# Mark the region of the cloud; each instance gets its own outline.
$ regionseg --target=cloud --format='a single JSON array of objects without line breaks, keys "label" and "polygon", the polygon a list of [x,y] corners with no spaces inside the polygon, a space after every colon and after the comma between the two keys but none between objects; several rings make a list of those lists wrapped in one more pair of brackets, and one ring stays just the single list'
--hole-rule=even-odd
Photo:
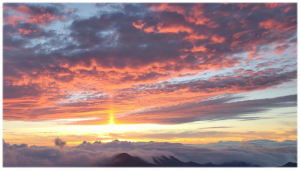
[{"label": "cloud", "polygon": [[23,38],[31,39],[36,38],[47,38],[51,37],[56,36],[56,33],[52,30],[46,30],[46,29],[41,27],[37,24],[25,23],[20,23],[14,26],[7,24],[3,26],[4,28],[4,34],[6,38],[8,38],[12,39],[17,35]]},{"label": "cloud", "polygon": [[216,164],[220,164],[226,162],[237,161],[241,161],[262,166],[280,166],[288,162],[297,162],[297,151],[296,146],[284,146],[276,147],[256,146],[243,142],[237,147],[225,147],[216,149],[201,147],[194,147],[185,145],[178,143],[141,142],[134,143],[130,142],[124,142],[116,140],[108,143],[95,143],[93,144],[86,142],[74,147],[66,147],[63,151],[52,147],[34,147],[12,148],[4,148],[3,153],[3,163],[4,167],[9,167],[13,166],[20,167],[34,167],[38,166],[47,167],[81,167],[90,166],[96,163],[104,164],[114,155],[124,152],[128,153],[133,156],[137,156],[149,162],[153,162],[152,157],[169,156],[173,156],[183,161],[193,161],[199,163],[206,163],[210,162]]},{"label": "cloud", "polygon": [[[68,14],[64,11],[63,6],[58,4],[54,4],[46,6],[34,4],[21,4],[17,3],[13,4],[9,3],[4,3],[4,7],[8,10],[3,11],[7,14],[9,10],[15,15],[4,14],[9,16],[8,17],[4,17],[4,23],[8,23],[14,25],[15,25],[21,21],[24,21],[29,23],[48,24],[54,20],[64,20]],[[11,16],[15,18],[13,22],[9,20]]]},{"label": "cloud", "polygon": [[286,51],[286,49],[290,47],[290,46],[286,44],[287,45],[284,45],[276,47],[274,53],[276,54],[280,54]]},{"label": "cloud", "polygon": [[10,144],[5,142],[3,138],[3,149],[13,149],[24,148],[28,147],[28,144],[24,144],[24,143],[19,145],[17,144],[10,145]]},{"label": "cloud", "polygon": [[[83,113],[94,111],[108,112],[106,109],[109,102],[120,112],[127,112],[131,109],[121,107],[125,105],[139,109],[146,108],[150,106],[157,107],[176,105],[201,100],[206,97],[226,93],[248,92],[273,88],[296,79],[297,70],[289,68],[290,63],[296,61],[296,55],[289,55],[285,61],[278,59],[272,70],[268,70],[274,63],[261,64],[260,60],[271,60],[272,54],[277,53],[276,57],[282,57],[282,53],[288,46],[292,49],[296,47],[296,15],[297,9],[295,3],[274,5],[252,3],[250,4],[171,4],[100,4],[92,8],[97,8],[99,14],[79,18],[79,9],[73,12],[63,4],[32,4],[4,3],[4,9],[3,43],[4,115],[4,120],[39,120],[60,119],[63,114],[68,118],[76,118]],[[72,101],[67,99],[87,91],[90,95],[84,100]],[[237,69],[244,69],[246,63],[249,71],[232,74],[225,74],[226,70]],[[195,78],[203,75],[207,71],[218,74],[204,79]],[[108,98],[96,98],[99,92],[108,94]],[[27,108],[22,107],[26,102],[35,107]],[[180,82],[169,82],[174,78],[182,78]],[[273,43],[275,48],[265,50]],[[260,66],[256,71],[251,64]],[[179,118],[169,122],[182,122]],[[44,105],[38,106],[41,97]],[[85,114],[86,117],[96,117],[91,114]],[[194,119],[187,118],[183,121],[193,121]],[[277,65],[286,65],[285,69]],[[171,99],[166,101],[165,95]],[[20,104],[20,100],[27,101]]]},{"label": "cloud", "polygon": [[[242,99],[242,97],[235,96],[231,94],[223,96],[216,96],[216,99],[205,99],[197,102],[193,102],[181,103],[175,105],[158,107],[154,107],[146,109],[142,109],[129,112],[120,112],[114,114],[114,122],[117,124],[141,124],[145,123],[158,124],[178,124],[199,121],[213,121],[231,119],[235,119],[245,121],[250,120],[267,119],[254,115],[271,109],[289,107],[295,107],[297,104],[297,95],[281,96],[281,97],[261,99],[251,100],[245,100],[233,102],[230,101],[237,99]],[[101,119],[86,120],[74,122],[70,122],[70,124],[87,125],[92,125],[107,124],[109,121],[109,116]],[[186,114],[182,115],[183,111]]]},{"label": "cloud", "polygon": [[25,19],[25,17],[21,16],[10,16],[12,15],[8,16],[2,20],[4,20],[4,23],[7,23],[14,26],[15,25],[21,21]]},{"label": "cloud", "polygon": [[[121,89],[126,91],[131,90],[135,90],[137,93],[142,89],[150,94],[153,93],[163,92],[167,93],[185,89],[190,92],[196,92],[203,91],[208,93],[222,90],[224,92],[233,91],[250,91],[254,90],[263,89],[277,85],[281,84],[283,80],[284,81],[290,81],[297,77],[297,71],[293,71],[280,73],[281,69],[265,69],[267,70],[252,73],[248,76],[243,74],[232,76],[218,76],[212,77],[208,80],[196,79],[189,81],[176,82],[174,83],[166,81],[158,84],[141,84],[134,86],[136,87]],[[271,72],[271,70],[273,71],[277,70],[277,73]]]},{"label": "cloud", "polygon": [[54,140],[55,146],[58,146],[62,149],[66,144],[67,143],[59,138],[57,138]]},{"label": "cloud", "polygon": [[[296,147],[297,145],[297,141],[293,140],[286,140],[281,142],[269,140],[251,140],[247,141],[247,144],[252,145],[258,147],[281,147],[285,146]],[[240,147],[241,143],[240,141],[220,141],[217,143],[197,144],[191,144],[188,146],[204,147],[213,148],[217,148],[234,147]]]},{"label": "cloud", "polygon": [[40,93],[39,86],[35,84],[31,84],[33,85],[26,85],[16,86],[8,85],[10,86],[4,85],[4,94],[3,98],[6,99],[16,98],[27,97],[35,96],[35,97],[40,95]]}]

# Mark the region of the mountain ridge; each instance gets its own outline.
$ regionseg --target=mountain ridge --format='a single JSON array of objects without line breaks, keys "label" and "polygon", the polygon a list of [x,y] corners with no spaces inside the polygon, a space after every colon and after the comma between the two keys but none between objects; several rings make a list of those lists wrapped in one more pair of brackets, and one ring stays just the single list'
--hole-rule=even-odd
[{"label": "mountain ridge", "polygon": [[[108,162],[104,164],[98,163],[93,164],[92,166],[105,167],[262,167],[260,166],[240,161],[225,162],[221,164],[214,164],[210,162],[203,164],[196,163],[191,161],[187,162],[185,162],[181,161],[173,156],[171,156],[167,157],[163,155],[160,157],[152,157],[154,164],[146,161],[138,157],[132,156],[130,154],[126,153],[121,153],[112,157]],[[297,163],[290,162],[278,167],[297,167]]]}]

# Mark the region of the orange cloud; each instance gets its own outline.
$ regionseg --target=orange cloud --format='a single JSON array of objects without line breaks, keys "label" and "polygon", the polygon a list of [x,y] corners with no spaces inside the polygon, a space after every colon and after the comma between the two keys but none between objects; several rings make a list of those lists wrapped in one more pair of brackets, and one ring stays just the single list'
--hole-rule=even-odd
[{"label": "orange cloud", "polygon": [[[24,29],[20,28],[17,30],[19,30],[18,34],[30,34],[32,31],[29,29]],[[36,31],[35,29],[34,31]]]},{"label": "orange cloud", "polygon": [[150,8],[150,9],[158,11],[164,11],[177,12],[179,14],[183,14],[184,16],[185,12],[184,8],[183,8],[180,6],[172,4],[160,3],[162,4],[156,5],[152,5]]},{"label": "orange cloud", "polygon": [[193,30],[191,28],[181,25],[165,26],[163,26],[163,23],[160,23],[157,25],[158,33],[175,33],[184,32],[191,33]]},{"label": "orange cloud", "polygon": [[250,32],[254,30],[247,30],[233,34],[233,38],[236,39],[237,39],[241,36]]},{"label": "orange cloud", "polygon": [[211,28],[215,28],[219,26],[220,25],[216,23],[210,19],[204,16],[203,11],[203,4],[196,4],[193,6],[191,11],[187,12],[187,10],[182,7],[182,6],[174,4],[169,4],[163,3],[165,4],[153,5],[150,8],[150,9],[158,11],[165,11],[176,12],[179,14],[183,15],[186,21],[194,23],[197,25],[206,25]]},{"label": "orange cloud", "polygon": [[194,23],[197,25],[205,25],[210,28],[215,28],[220,26],[218,25],[220,24],[216,23],[209,18],[205,17],[203,11],[204,11],[203,6],[203,4],[195,4],[192,8],[190,12],[186,15],[184,16],[186,20],[186,21]]},{"label": "orange cloud", "polygon": [[154,32],[154,27],[156,26],[149,26],[151,27],[144,28],[144,32],[148,33],[153,32]]},{"label": "orange cloud", "polygon": [[194,52],[203,52],[207,51],[207,48],[204,46],[197,46],[199,47],[194,47],[189,51]]},{"label": "orange cloud", "polygon": [[223,43],[225,40],[225,38],[221,36],[215,34],[215,35],[212,36],[211,39],[213,42],[218,43]]},{"label": "orange cloud", "polygon": [[138,20],[138,22],[137,23],[133,22],[132,24],[135,28],[140,29],[142,29],[145,24],[146,23],[142,23],[143,21],[142,20]]},{"label": "orange cloud", "polygon": [[[235,93],[248,91],[252,91],[257,88],[262,89],[269,87],[271,85],[260,87],[255,87],[255,81],[249,82],[242,86],[238,84],[227,86],[223,84],[222,87],[209,87],[204,80],[190,84],[198,86],[203,90],[195,92],[191,91],[192,86],[184,83],[176,85],[168,84],[163,88],[154,88],[156,84],[144,84],[144,87],[140,88],[136,85],[132,85],[125,90],[123,85],[127,86],[126,83],[122,83],[122,89],[119,85],[114,87],[109,83],[104,83],[100,80],[89,78],[85,78],[86,76],[81,74],[72,81],[66,83],[55,81],[45,76],[40,79],[41,92],[45,92],[39,97],[26,97],[15,99],[5,99],[3,104],[5,108],[9,108],[4,111],[4,119],[7,120],[16,119],[17,116],[19,120],[32,120],[70,118],[81,118],[98,117],[102,120],[106,119],[111,110],[107,107],[113,108],[115,117],[122,115],[125,112],[132,110],[147,108],[148,106],[162,107],[179,104],[185,102],[190,102],[214,95],[226,93]],[[113,96],[103,99],[93,98],[97,94],[93,93],[96,92],[103,91],[102,93],[106,93]],[[231,66],[234,61],[223,61],[221,66],[217,68]],[[90,90],[83,90],[87,83],[80,83],[82,82],[88,82],[88,87],[93,88]],[[234,77],[227,77],[223,76],[220,80],[225,79],[234,80]],[[210,63],[206,65],[211,67],[216,66],[216,63]],[[219,81],[218,79],[210,79],[211,83]],[[31,107],[29,108],[23,108],[24,104]],[[22,116],[16,114],[22,110]],[[91,100],[86,100],[83,98],[92,98]],[[23,85],[29,82],[23,81]],[[55,86],[50,85],[55,82]],[[60,76],[64,76],[63,72]],[[34,82],[32,78],[30,82]],[[259,82],[264,81],[260,79]],[[51,72],[45,74],[51,74]]]},{"label": "orange cloud", "polygon": [[282,24],[277,22],[277,21],[270,19],[266,21],[264,21],[259,23],[259,27],[267,29],[275,30],[273,29],[279,29],[279,30],[283,28],[283,25]]},{"label": "orange cloud", "polygon": [[204,25],[211,20],[207,18],[202,16],[198,16],[196,17],[186,17],[186,19],[188,22],[192,22],[196,24],[197,25]]},{"label": "orange cloud", "polygon": [[291,27],[286,27],[285,23],[279,22],[275,20],[271,19],[268,19],[270,20],[260,22],[259,25],[260,28],[263,28],[268,29],[273,31],[275,30],[282,31],[286,31],[291,29],[296,28],[296,25],[290,26]]},{"label": "orange cloud", "polygon": [[190,34],[183,39],[186,40],[193,42],[197,40],[203,40],[208,38],[208,36],[204,35],[192,34]]}]

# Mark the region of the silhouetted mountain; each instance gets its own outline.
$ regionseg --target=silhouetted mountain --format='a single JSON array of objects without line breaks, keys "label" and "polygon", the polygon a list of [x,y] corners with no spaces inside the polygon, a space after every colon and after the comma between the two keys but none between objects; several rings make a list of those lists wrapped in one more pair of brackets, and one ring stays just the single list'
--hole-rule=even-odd
[{"label": "silhouetted mountain", "polygon": [[289,162],[284,165],[280,167],[297,167],[297,163]]},{"label": "silhouetted mountain", "polygon": [[160,157],[153,157],[154,162],[157,166],[162,167],[196,167],[200,165],[201,164],[199,164],[192,162],[186,162],[188,163],[183,162],[172,156],[169,157],[171,158],[168,158],[164,156]]},{"label": "silhouetted mountain", "polygon": [[163,156],[159,158],[153,158],[155,164],[160,167],[259,167],[259,166],[237,161],[225,163],[219,165],[213,164],[209,162],[210,163],[201,164],[193,162],[183,162],[172,156],[169,157],[171,158],[168,158],[164,156]]},{"label": "silhouetted mountain", "polygon": [[110,163],[109,163],[104,166],[111,167],[152,167],[156,165],[146,162],[138,157],[134,157],[126,153],[122,153],[113,157]]},{"label": "silhouetted mountain", "polygon": [[260,167],[260,166],[247,163],[238,161],[234,161],[232,162],[228,162],[218,165],[220,167]]},{"label": "silhouetted mountain", "polygon": [[134,157],[126,153],[122,153],[115,156],[105,164],[101,163],[97,163],[91,166],[117,167],[258,167],[257,165],[247,164],[249,163],[235,161],[235,162],[224,163],[219,165],[213,164],[209,162],[210,163],[201,164],[193,162],[183,162],[172,156],[168,157],[164,156],[158,157],[153,157],[153,160],[155,164],[149,163],[143,160],[138,157]]},{"label": "silhouetted mountain", "polygon": [[153,157],[154,163],[159,167],[212,167],[217,166],[211,163],[204,164],[200,164],[193,162],[183,162],[172,156],[170,156],[170,158],[165,157],[167,156],[164,156],[160,157]]},{"label": "silhouetted mountain", "polygon": [[[153,163],[149,163],[145,161],[138,157],[134,157],[130,155],[127,153],[121,153],[119,154],[114,156],[109,160],[106,161],[108,162],[103,163],[103,161],[98,163],[93,164],[92,166],[105,167],[260,167],[260,166],[243,162],[237,161],[227,162],[220,164],[214,164],[210,162],[209,163],[201,164],[193,162],[183,162],[176,158],[172,156],[168,157],[162,155],[161,157],[152,157],[154,162],[154,165]],[[279,167],[297,167],[297,163],[296,163],[289,162],[284,165]]]}]

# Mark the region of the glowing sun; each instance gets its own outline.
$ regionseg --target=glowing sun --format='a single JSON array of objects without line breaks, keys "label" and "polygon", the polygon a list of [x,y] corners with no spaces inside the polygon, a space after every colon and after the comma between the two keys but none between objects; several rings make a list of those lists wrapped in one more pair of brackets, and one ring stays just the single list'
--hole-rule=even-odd
[{"label": "glowing sun", "polygon": [[110,117],[110,120],[109,125],[114,125],[114,118],[112,117]]}]

